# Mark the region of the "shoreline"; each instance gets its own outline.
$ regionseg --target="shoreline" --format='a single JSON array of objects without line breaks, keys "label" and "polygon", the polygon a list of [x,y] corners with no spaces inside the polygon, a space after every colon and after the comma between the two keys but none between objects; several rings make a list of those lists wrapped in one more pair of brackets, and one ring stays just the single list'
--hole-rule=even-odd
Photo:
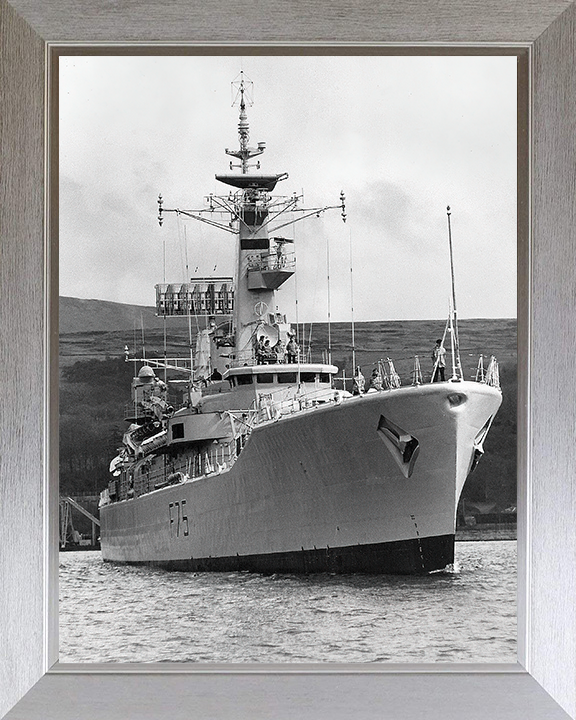
[{"label": "shoreline", "polygon": [[456,531],[455,538],[456,542],[484,541],[489,540],[517,540],[517,523],[491,523],[479,525],[459,528]]}]

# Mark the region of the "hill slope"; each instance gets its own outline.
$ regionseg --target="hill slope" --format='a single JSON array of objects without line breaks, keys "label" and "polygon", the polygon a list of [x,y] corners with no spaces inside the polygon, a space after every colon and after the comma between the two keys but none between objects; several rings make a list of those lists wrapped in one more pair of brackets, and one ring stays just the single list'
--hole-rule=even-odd
[{"label": "hill slope", "polygon": [[[140,329],[142,325],[146,328],[163,328],[163,319],[155,316],[155,307],[126,304],[93,299],[83,299],[60,296],[59,301],[59,316],[60,334],[87,332],[118,331],[122,330],[132,332],[134,328]],[[179,318],[174,320],[177,326],[186,327],[186,320]]]}]

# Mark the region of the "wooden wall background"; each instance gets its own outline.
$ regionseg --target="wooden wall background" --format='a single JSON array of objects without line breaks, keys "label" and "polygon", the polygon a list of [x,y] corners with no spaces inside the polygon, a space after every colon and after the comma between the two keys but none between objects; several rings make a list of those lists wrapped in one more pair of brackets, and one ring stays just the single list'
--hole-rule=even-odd
[{"label": "wooden wall background", "polygon": [[45,446],[44,407],[44,276],[44,41],[4,0],[0,0],[0,370],[1,374],[0,435],[0,716],[44,673],[44,600],[45,590],[44,545],[44,450]]}]

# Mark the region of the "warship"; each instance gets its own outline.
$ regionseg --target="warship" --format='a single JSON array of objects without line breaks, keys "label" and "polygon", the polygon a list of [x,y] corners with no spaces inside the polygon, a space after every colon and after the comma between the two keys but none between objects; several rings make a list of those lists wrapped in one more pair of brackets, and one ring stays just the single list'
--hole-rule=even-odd
[{"label": "warship", "polygon": [[[368,383],[356,367],[352,393],[340,379],[329,350],[316,362],[301,344],[293,325],[278,307],[277,290],[297,272],[293,237],[286,237],[294,222],[335,210],[347,219],[344,192],[334,206],[305,208],[301,194],[279,195],[275,188],[288,174],[264,174],[252,159],[265,152],[265,142],[251,147],[247,114],[249,81],[242,72],[236,82],[239,148],[225,151],[232,159],[229,173],[215,175],[228,192],[208,196],[199,210],[166,209],[162,196],[157,199],[160,226],[168,213],[191,218],[232,234],[236,249],[235,277],[206,277],[156,286],[156,313],[164,318],[185,317],[198,332],[188,357],[132,358],[135,369],[122,444],[110,465],[111,479],[100,498],[101,550],[104,561],[158,565],[166,569],[196,571],[249,571],[267,573],[372,573],[421,574],[441,570],[453,563],[457,504],[465,482],[484,452],[483,445],[501,401],[497,361],[492,357],[485,370],[481,362],[474,380],[465,380],[460,360],[455,291],[431,378],[425,382],[417,356],[409,385],[403,386],[390,358],[379,360]],[[167,386],[179,389],[181,402],[170,401]]]}]

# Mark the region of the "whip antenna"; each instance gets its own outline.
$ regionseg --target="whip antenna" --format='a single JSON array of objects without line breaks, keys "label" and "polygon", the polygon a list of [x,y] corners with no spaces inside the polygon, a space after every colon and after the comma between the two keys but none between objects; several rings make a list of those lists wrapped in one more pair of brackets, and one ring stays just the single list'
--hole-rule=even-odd
[{"label": "whip antenna", "polygon": [[456,375],[456,369],[458,370],[461,380],[463,379],[460,359],[459,336],[458,332],[456,299],[455,288],[455,279],[453,255],[453,249],[451,229],[451,211],[450,206],[447,206],[448,235],[449,241],[450,262],[451,272],[452,306],[452,317],[453,353],[453,361],[455,370],[453,380],[458,379]]},{"label": "whip antenna", "polygon": [[[349,253],[350,275],[350,291],[351,313],[351,330],[352,352],[352,366],[354,370],[356,366],[355,335],[354,304],[353,272],[353,253],[351,227],[349,230]],[[341,191],[341,199],[344,203],[344,193]],[[346,217],[343,209],[342,214],[343,219],[345,222]]]},{"label": "whip antenna", "polygon": [[331,353],[332,349],[331,342],[331,307],[330,284],[330,242],[329,235],[327,235],[326,250],[327,256],[326,260],[327,270],[327,306],[328,328],[328,363],[331,364]]}]

